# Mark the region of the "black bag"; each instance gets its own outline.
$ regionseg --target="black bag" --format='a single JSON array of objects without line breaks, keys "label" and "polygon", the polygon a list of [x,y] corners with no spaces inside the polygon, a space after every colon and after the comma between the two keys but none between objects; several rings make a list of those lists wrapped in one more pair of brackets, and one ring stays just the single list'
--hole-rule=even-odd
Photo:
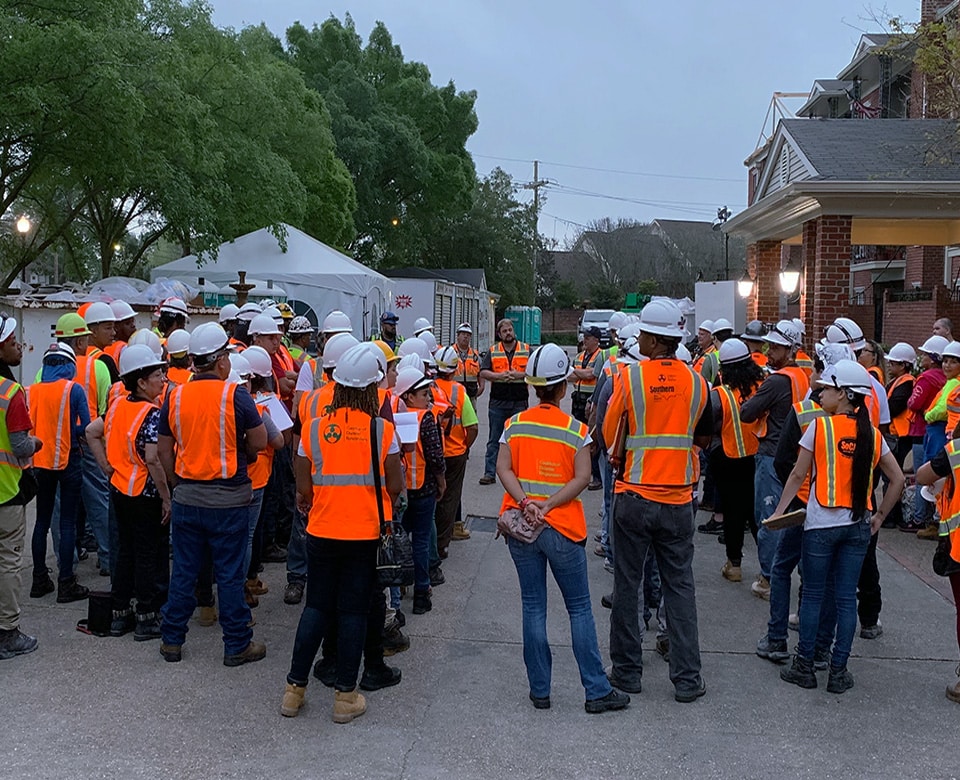
[{"label": "black bag", "polygon": [[385,521],[380,474],[379,439],[377,428],[377,418],[371,418],[370,433],[373,472],[380,525],[380,536],[376,567],[379,587],[402,587],[414,585],[414,567],[411,537],[406,532],[400,523]]},{"label": "black bag", "polygon": [[932,568],[937,575],[947,577],[952,574],[960,572],[960,564],[952,558],[950,554],[951,546],[949,537],[940,537],[937,547],[933,557]]}]

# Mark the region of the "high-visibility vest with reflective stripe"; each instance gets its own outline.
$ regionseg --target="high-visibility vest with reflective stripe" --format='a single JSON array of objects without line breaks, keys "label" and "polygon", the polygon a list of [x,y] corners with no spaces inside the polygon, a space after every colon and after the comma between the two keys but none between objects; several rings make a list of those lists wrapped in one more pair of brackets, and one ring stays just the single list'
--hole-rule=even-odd
[{"label": "high-visibility vest with reflective stripe", "polygon": [[455,380],[463,384],[476,384],[478,381],[478,377],[480,369],[480,355],[476,350],[470,347],[462,351],[458,347],[454,347],[458,355],[458,364],[456,373],[454,376]]},{"label": "high-visibility vest with reflective stripe", "polygon": [[591,355],[587,355],[585,351],[578,354],[574,362],[574,367],[580,369],[591,369],[591,376],[589,380],[578,379],[575,384],[575,391],[583,393],[593,393],[595,387],[597,382],[597,378],[593,373],[598,359],[602,357],[602,352],[598,347]]},{"label": "high-visibility vest with reflective stripe", "polygon": [[70,397],[74,383],[72,380],[61,379],[51,382],[39,382],[29,388],[29,409],[34,435],[44,443],[42,449],[34,454],[33,461],[35,467],[51,470],[64,470],[67,466],[71,446],[73,421],[70,412]]},{"label": "high-visibility vest with reflective stripe", "polygon": [[411,408],[407,411],[415,412],[417,416],[418,436],[414,448],[403,454],[406,470],[406,485],[408,490],[422,488],[424,483],[426,471],[426,466],[422,442],[419,434],[424,415],[430,415],[432,421],[436,419],[430,409],[415,409]]},{"label": "high-visibility vest with reflective stripe", "polygon": [[110,479],[111,484],[122,494],[133,497],[141,495],[146,485],[148,471],[145,460],[139,455],[136,446],[136,438],[149,411],[158,407],[147,401],[130,401],[128,397],[123,397],[111,405],[105,420],[104,431],[107,460],[114,471]]},{"label": "high-visibility vest with reflective stripe", "polygon": [[[502,343],[498,341],[490,350],[491,360],[491,370],[496,373],[501,373],[510,370],[524,372],[526,367],[530,352],[529,345],[518,340],[515,344],[515,349],[511,358],[504,349]],[[521,382],[525,380],[509,380],[515,382]]]},{"label": "high-visibility vest with reflective stripe", "polygon": [[[909,408],[905,408],[901,413],[891,419],[891,430],[898,436],[903,437],[909,435],[909,428],[913,417],[913,413]],[[914,383],[914,377],[908,372],[893,380],[887,388],[887,395],[889,399],[897,388],[907,383]],[[958,419],[960,419],[960,407],[957,408]],[[952,434],[952,429],[948,428],[948,434]],[[948,398],[948,416],[949,414],[949,400]],[[957,401],[960,402],[960,396]]]},{"label": "high-visibility vest with reflective stripe", "polygon": [[[504,437],[511,453],[512,471],[517,477],[527,497],[536,500],[543,500],[554,494],[575,476],[574,458],[586,441],[587,429],[583,423],[574,419],[555,406],[548,404],[541,404],[533,408],[516,414],[504,424]],[[582,542],[587,536],[586,523],[580,497],[549,511],[545,521],[558,532],[575,542]],[[513,498],[506,492],[500,511],[519,508]]]},{"label": "high-visibility vest with reflective stripe", "polygon": [[759,442],[754,432],[756,423],[745,423],[740,421],[739,412],[742,401],[741,392],[724,385],[716,387],[722,410],[721,441],[724,453],[728,458],[739,459],[755,455],[759,447]]},{"label": "high-visibility vest with reflective stripe", "polygon": [[85,391],[91,420],[101,415],[98,407],[99,399],[96,366],[97,356],[103,353],[98,349],[92,347],[86,356],[77,356],[76,361],[77,369],[76,378],[82,385]]},{"label": "high-visibility vest with reflective stripe", "polygon": [[711,345],[705,352],[696,359],[693,365],[693,370],[698,373],[702,373],[702,368],[709,358],[712,362],[716,362],[710,356],[719,352],[715,346]]},{"label": "high-visibility vest with reflective stripe", "polygon": [[335,383],[330,382],[315,390],[302,394],[297,411],[298,417],[301,423],[301,428],[305,426],[309,420],[322,416],[327,413],[327,407],[332,405]]},{"label": "high-visibility vest with reflective stripe", "polygon": [[119,367],[119,361],[122,350],[127,346],[127,342],[118,340],[115,340],[103,351],[107,354],[114,360],[115,364]]},{"label": "high-visibility vest with reflective stripe", "polygon": [[[281,342],[275,355],[282,367],[282,371],[292,373],[296,371],[295,363],[287,348]],[[280,379],[285,377],[275,370],[276,382],[276,387],[279,392],[280,384]],[[293,390],[288,394],[280,396],[287,401],[292,398]]]},{"label": "high-visibility vest with reflective stripe", "polygon": [[174,387],[169,396],[169,424],[177,445],[175,473],[182,478],[199,481],[232,478],[237,472],[238,464],[236,419],[234,400],[238,385],[214,379],[208,379]]},{"label": "high-visibility vest with reflective stripe", "polygon": [[[791,384],[791,404],[796,404],[803,400],[810,387],[808,377],[804,370],[796,366],[788,366],[771,372],[770,376],[777,375],[787,376]],[[765,439],[767,431],[767,413],[765,413],[756,421],[755,434],[759,440]]]},{"label": "high-visibility vest with reflective stripe", "polygon": [[886,381],[882,370],[879,366],[870,366],[867,370],[876,380],[882,384]]},{"label": "high-visibility vest with reflective stripe", "polygon": [[[344,540],[367,540],[379,538],[380,530],[370,438],[370,416],[355,409],[338,409],[323,416],[311,419],[302,429],[301,443],[311,468],[313,499],[307,522],[307,533],[316,537]],[[386,489],[385,460],[395,432],[393,424],[379,417],[374,421],[379,443],[379,463],[382,500],[385,520],[392,520],[392,504]]]},{"label": "high-visibility vest with reflective stripe", "polygon": [[[816,419],[826,416],[826,412],[815,402],[811,400],[805,400],[793,405],[793,410],[796,415],[802,436],[811,423]],[[809,502],[810,484],[810,474],[809,470],[801,485],[798,489],[796,497],[805,504]]]},{"label": "high-visibility vest with reflective stripe", "polygon": [[[756,364],[763,369],[767,368],[768,362],[768,358],[766,354],[762,352],[751,352],[751,357]],[[812,362],[811,364],[811,371],[812,369]]]},{"label": "high-visibility vest with reflective stripe", "polygon": [[617,362],[615,355],[612,362],[606,362],[602,370],[605,375],[611,380],[615,377],[619,375],[623,363]]},{"label": "high-visibility vest with reflective stripe", "polygon": [[9,406],[16,393],[23,391],[22,386],[11,380],[0,377],[0,503],[5,503],[17,495],[22,471],[20,460],[14,455],[6,422],[6,417]]},{"label": "high-visibility vest with reflective stripe", "polygon": [[620,373],[628,412],[625,463],[623,481],[637,485],[665,487],[685,487],[694,484],[696,470],[693,443],[694,429],[708,401],[708,387],[704,378],[677,359],[656,359],[622,367]]},{"label": "high-visibility vest with reflective stripe", "polygon": [[960,527],[960,492],[957,488],[960,483],[960,444],[954,439],[947,442],[945,449],[952,472],[947,478],[939,497],[943,499],[942,503],[938,501],[938,505],[941,509],[939,525],[939,535],[950,537],[950,555],[953,560],[960,562],[960,535],[958,531]]},{"label": "high-visibility vest with reflective stripe", "polygon": [[[259,451],[256,460],[252,462],[248,462],[247,469],[248,475],[251,481],[253,490],[265,488],[271,475],[275,452],[273,448],[269,445],[263,450]],[[258,411],[262,418],[268,409],[266,404],[255,400]]]},{"label": "high-visibility vest with reflective stripe", "polygon": [[445,457],[453,457],[461,455],[467,451],[466,440],[466,430],[463,425],[462,420],[465,398],[465,391],[460,384],[451,380],[437,378],[434,383],[447,395],[453,414],[451,418],[439,420],[443,435],[444,451]]},{"label": "high-visibility vest with reflective stripe", "polygon": [[948,438],[953,438],[953,433],[960,419],[960,384],[952,390],[947,399],[947,410],[946,433]]},{"label": "high-visibility vest with reflective stripe", "polygon": [[814,363],[810,356],[802,349],[798,349],[795,358],[796,365],[803,371],[807,378],[809,385],[809,379],[813,372],[814,368]]},{"label": "high-visibility vest with reflective stripe", "polygon": [[108,399],[107,404],[109,409],[114,403],[127,395],[126,389],[122,381],[118,381],[111,385],[108,395]]},{"label": "high-visibility vest with reflective stripe", "polygon": [[[818,502],[824,507],[853,509],[852,485],[854,452],[856,448],[857,424],[855,417],[840,414],[815,419],[813,460],[815,469],[812,479],[812,486]],[[872,507],[873,470],[879,461],[881,450],[881,436],[877,428],[872,428],[874,441],[868,486],[867,506]]]},{"label": "high-visibility vest with reflective stripe", "polygon": [[870,417],[871,423],[874,427],[879,427],[880,423],[880,402],[878,394],[871,382],[871,390],[870,395],[865,397],[865,403]]},{"label": "high-visibility vest with reflective stripe", "polygon": [[167,379],[171,382],[177,385],[182,385],[187,383],[193,378],[193,372],[189,369],[181,367],[171,366],[167,369]]}]

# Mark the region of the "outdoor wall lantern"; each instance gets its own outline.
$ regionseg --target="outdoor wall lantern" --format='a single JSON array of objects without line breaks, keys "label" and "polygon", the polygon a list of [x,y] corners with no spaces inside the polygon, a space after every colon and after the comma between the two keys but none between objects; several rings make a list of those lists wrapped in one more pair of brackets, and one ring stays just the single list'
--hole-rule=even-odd
[{"label": "outdoor wall lantern", "polygon": [[781,290],[789,296],[796,292],[799,285],[801,270],[799,266],[791,259],[780,273],[779,278]]},{"label": "outdoor wall lantern", "polygon": [[746,269],[738,282],[738,293],[743,298],[748,298],[753,294],[754,282]]}]

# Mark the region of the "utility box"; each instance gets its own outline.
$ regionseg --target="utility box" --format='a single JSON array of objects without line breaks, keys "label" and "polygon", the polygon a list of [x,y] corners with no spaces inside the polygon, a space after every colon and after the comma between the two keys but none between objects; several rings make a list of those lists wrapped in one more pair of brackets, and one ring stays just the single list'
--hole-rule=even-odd
[{"label": "utility box", "polygon": [[541,344],[541,325],[542,313],[540,308],[535,306],[511,306],[506,309],[505,316],[513,322],[517,339],[531,345],[536,346]]},{"label": "utility box", "polygon": [[699,323],[705,320],[715,320],[722,317],[728,319],[733,325],[735,334],[743,333],[746,323],[746,300],[739,295],[736,281],[716,281],[714,282],[698,282],[695,286],[695,322],[687,321],[687,330],[695,335]]}]

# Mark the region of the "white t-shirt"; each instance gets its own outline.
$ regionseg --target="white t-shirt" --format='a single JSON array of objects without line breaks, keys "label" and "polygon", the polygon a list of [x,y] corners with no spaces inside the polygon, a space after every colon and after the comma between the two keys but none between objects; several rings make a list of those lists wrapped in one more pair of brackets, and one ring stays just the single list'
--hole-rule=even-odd
[{"label": "white t-shirt", "polygon": [[[835,527],[852,524],[854,520],[852,509],[840,507],[824,507],[818,501],[815,494],[815,488],[812,483],[806,511],[806,518],[804,524],[804,530]],[[816,425],[812,424],[807,427],[799,443],[800,447],[812,453],[814,449],[815,431]],[[890,452],[889,448],[885,440],[881,436],[881,457]],[[811,464],[811,473],[815,467]]]},{"label": "white t-shirt", "polygon": [[309,362],[305,359],[298,375],[295,391],[300,392],[310,392],[314,389],[313,380],[314,373]]}]

